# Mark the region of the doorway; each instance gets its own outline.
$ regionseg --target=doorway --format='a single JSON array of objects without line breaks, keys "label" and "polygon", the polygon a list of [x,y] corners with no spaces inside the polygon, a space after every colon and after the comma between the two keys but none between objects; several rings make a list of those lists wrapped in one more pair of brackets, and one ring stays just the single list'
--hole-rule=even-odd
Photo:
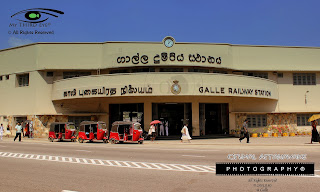
[{"label": "doorway", "polygon": [[192,134],[192,118],[191,103],[153,103],[152,106],[152,120],[168,121],[169,126],[168,127],[169,136],[180,135],[181,135],[181,130],[183,126],[184,123],[188,123],[188,125],[189,133]]},{"label": "doorway", "polygon": [[228,134],[229,128],[229,115],[228,104],[224,103],[223,104],[209,103],[200,103],[199,106],[199,112],[200,118],[199,116],[200,124],[199,122],[200,131],[200,135],[219,134]]}]

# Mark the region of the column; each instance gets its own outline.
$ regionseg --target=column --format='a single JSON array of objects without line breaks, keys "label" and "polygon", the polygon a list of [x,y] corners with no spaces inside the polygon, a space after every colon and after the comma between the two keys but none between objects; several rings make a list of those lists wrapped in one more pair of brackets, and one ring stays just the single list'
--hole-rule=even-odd
[{"label": "column", "polygon": [[103,106],[103,111],[104,111],[108,114],[106,115],[102,115],[98,116],[98,120],[101,121],[105,122],[108,129],[112,126],[110,125],[109,124],[109,120],[110,114],[109,107],[109,103],[105,104],[103,104],[104,108]]},{"label": "column", "polygon": [[197,101],[193,101],[192,104],[192,136],[200,136],[199,121],[199,102]]},{"label": "column", "polygon": [[143,127],[145,131],[148,131],[150,126],[150,122],[152,121],[152,103],[150,101],[146,101],[145,103],[144,101],[144,125]]}]

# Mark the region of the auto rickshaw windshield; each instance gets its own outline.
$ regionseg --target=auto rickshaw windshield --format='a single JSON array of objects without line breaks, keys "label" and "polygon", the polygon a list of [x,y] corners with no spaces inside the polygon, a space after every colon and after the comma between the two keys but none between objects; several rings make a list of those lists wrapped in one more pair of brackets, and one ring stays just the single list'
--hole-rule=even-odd
[{"label": "auto rickshaw windshield", "polygon": [[99,124],[99,129],[107,129],[106,126],[107,128],[106,124],[102,123],[103,124]]},{"label": "auto rickshaw windshield", "polygon": [[134,129],[139,130],[143,129],[141,128],[141,124],[139,123],[135,123],[134,125]]},{"label": "auto rickshaw windshield", "polygon": [[76,129],[75,126],[76,125],[70,124],[68,125],[68,129],[76,130],[74,129]]}]

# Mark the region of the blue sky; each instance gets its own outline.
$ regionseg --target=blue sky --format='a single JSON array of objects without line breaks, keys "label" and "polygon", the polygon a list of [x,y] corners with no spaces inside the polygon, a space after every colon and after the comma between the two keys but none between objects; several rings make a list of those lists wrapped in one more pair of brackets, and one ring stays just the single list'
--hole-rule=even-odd
[{"label": "blue sky", "polygon": [[[314,0],[242,0],[199,0],[195,1],[187,0],[161,0],[157,1],[151,0],[116,0],[112,1],[102,0],[81,1],[77,0],[57,0],[53,1],[35,0],[1,1],[0,11],[1,24],[0,29],[0,49],[3,49],[27,43],[38,42],[94,42],[117,41],[160,41],[167,35],[173,36],[177,42],[199,42],[262,45],[305,46],[320,47],[320,8],[320,1]],[[9,27],[9,23],[20,23],[10,16],[17,12],[30,8],[47,8],[60,10],[66,13],[57,18],[49,17],[50,27],[44,28],[20,27],[15,29],[27,31],[31,30],[54,31],[53,35],[38,35],[8,34],[15,28]]]}]

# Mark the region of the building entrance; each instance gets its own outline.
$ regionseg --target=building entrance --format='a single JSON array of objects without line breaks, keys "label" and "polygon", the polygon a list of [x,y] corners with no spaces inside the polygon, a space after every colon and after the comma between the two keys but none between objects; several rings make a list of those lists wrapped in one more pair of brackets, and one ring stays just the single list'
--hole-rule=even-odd
[{"label": "building entrance", "polygon": [[200,123],[199,122],[200,131],[200,135],[217,134],[228,134],[229,126],[229,118],[228,104],[213,104],[200,103],[199,106],[199,111],[200,119],[199,117]]},{"label": "building entrance", "polygon": [[[156,120],[164,121],[162,122],[168,121],[168,128],[169,136],[176,135],[181,135],[181,130],[183,126],[184,123],[188,123],[189,133],[192,134],[192,118],[191,103],[153,103],[152,106],[152,119],[154,120],[158,119]],[[159,134],[160,129],[158,127],[158,136]],[[165,130],[165,134],[166,136],[166,132]]]}]

